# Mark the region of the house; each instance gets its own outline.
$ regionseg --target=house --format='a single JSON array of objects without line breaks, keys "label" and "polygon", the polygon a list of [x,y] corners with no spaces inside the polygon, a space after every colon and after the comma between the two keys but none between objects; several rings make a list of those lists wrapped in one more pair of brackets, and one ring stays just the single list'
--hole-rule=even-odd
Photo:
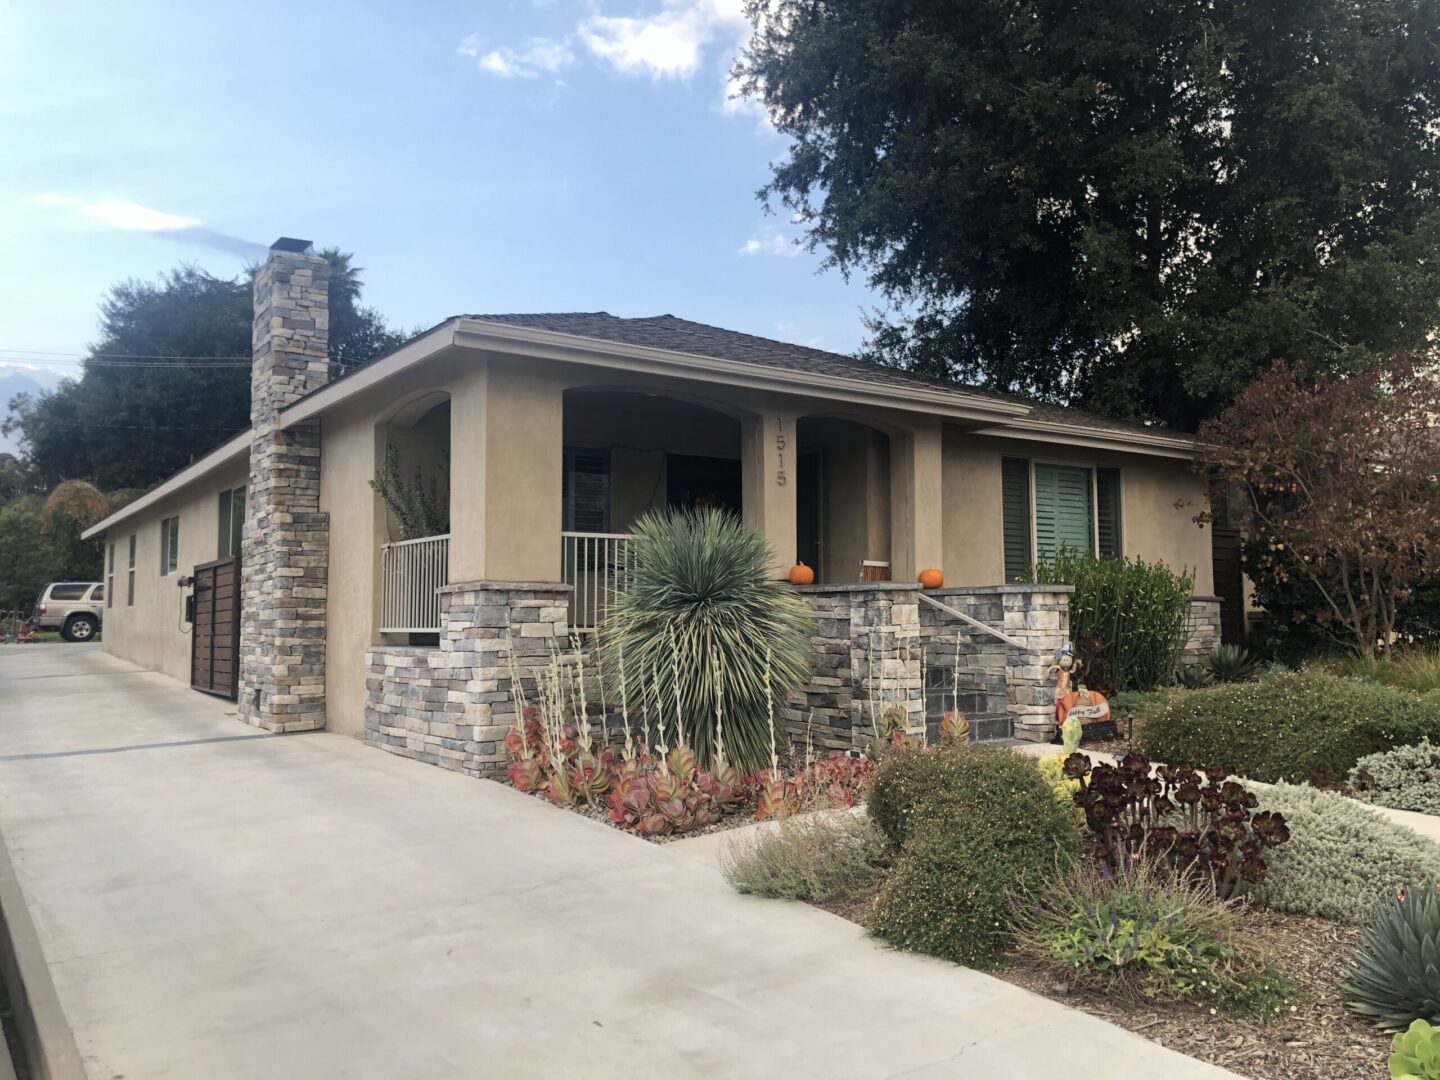
[{"label": "house", "polygon": [[[920,378],[851,358],[664,316],[626,320],[602,313],[455,316],[338,379],[327,378],[327,266],[304,241],[279,240],[256,277],[251,427],[87,531],[105,542],[105,647],[117,655],[234,699],[243,720],[275,732],[325,728],[476,775],[495,771],[512,709],[509,687],[573,638],[585,640],[626,568],[627,528],[644,511],[669,504],[729,506],[771,544],[779,577],[798,559],[813,567],[820,661],[811,685],[788,704],[791,724],[825,747],[858,745],[877,699],[903,704],[915,724],[955,697],[995,736],[1048,737],[1053,725],[1046,668],[1067,633],[1066,589],[1009,584],[1030,561],[1061,546],[1159,561],[1195,572],[1191,652],[1204,652],[1217,640],[1219,615],[1212,589],[1210,536],[1192,520],[1205,495],[1187,436]],[[405,539],[370,483],[392,451],[403,474],[448,493],[449,533]],[[944,570],[946,588],[922,594],[915,577],[930,566]]]}]

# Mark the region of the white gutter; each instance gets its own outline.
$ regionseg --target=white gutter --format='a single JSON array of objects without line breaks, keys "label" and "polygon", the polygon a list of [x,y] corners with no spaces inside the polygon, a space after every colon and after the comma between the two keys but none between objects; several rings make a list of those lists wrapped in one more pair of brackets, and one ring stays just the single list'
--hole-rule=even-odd
[{"label": "white gutter", "polygon": [[1187,436],[1170,433],[1155,433],[1087,425],[1082,418],[1068,424],[1055,421],[1021,418],[975,429],[968,434],[1018,438],[1025,440],[1121,451],[1188,460],[1193,459],[1196,451],[1196,442]]},{"label": "white gutter", "polygon": [[82,539],[90,539],[101,535],[114,525],[159,502],[194,481],[227,465],[249,453],[252,431],[247,429],[172,476],[157,486],[82,532]]}]

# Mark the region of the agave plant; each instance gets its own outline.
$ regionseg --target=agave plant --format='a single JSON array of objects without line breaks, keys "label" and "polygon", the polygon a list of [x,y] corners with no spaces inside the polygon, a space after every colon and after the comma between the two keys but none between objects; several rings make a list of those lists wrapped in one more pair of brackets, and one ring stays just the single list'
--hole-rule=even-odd
[{"label": "agave plant", "polygon": [[1179,685],[1188,689],[1200,689],[1211,685],[1214,681],[1214,676],[1208,668],[1198,664],[1185,664],[1176,669],[1176,681]]},{"label": "agave plant", "polygon": [[1204,666],[1213,677],[1222,682],[1246,681],[1254,678],[1259,673],[1260,663],[1245,647],[1231,644],[1222,644],[1211,652]]},{"label": "agave plant", "polygon": [[1360,946],[1342,983],[1352,1009],[1369,1018],[1382,1030],[1401,1031],[1417,1019],[1440,1024],[1440,885],[1408,887],[1379,909],[1371,926],[1366,929]]},{"label": "agave plant", "polygon": [[631,702],[651,702],[651,717],[693,746],[703,767],[717,767],[722,744],[726,761],[745,773],[762,769],[771,759],[774,712],[809,675],[813,654],[813,618],[805,601],[789,586],[772,579],[772,555],[763,539],[729,513],[673,511],[645,515],[633,527],[634,566],[599,635],[605,680]]}]

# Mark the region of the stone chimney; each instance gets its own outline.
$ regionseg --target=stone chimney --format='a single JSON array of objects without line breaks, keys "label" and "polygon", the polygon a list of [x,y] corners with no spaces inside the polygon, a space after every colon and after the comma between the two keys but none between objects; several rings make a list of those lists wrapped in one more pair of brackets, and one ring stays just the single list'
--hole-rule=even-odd
[{"label": "stone chimney", "polygon": [[325,654],[328,559],[328,515],[319,510],[320,464],[319,420],[278,430],[279,412],[328,380],[328,262],[313,253],[309,241],[280,238],[255,277],[251,401],[252,442],[242,552],[243,603],[240,635],[239,714],[247,722],[271,731],[313,730],[325,727]]}]

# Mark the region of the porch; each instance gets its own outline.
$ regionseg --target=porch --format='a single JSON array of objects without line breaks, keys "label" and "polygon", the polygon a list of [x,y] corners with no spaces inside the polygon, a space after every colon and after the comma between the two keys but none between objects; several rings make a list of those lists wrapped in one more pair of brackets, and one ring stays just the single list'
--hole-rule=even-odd
[{"label": "porch", "polygon": [[[593,631],[624,581],[631,558],[629,529],[646,512],[668,508],[729,510],[765,536],[775,554],[774,574],[783,578],[797,560],[813,568],[816,584],[846,584],[866,580],[913,581],[920,567],[939,564],[939,424],[906,429],[888,417],[758,412],[738,394],[734,401],[630,388],[566,388],[559,394],[560,418],[555,442],[533,446],[518,472],[507,472],[487,446],[480,478],[457,446],[452,469],[450,395],[427,394],[395,410],[378,435],[379,454],[393,456],[416,490],[447,493],[446,529],[427,536],[407,535],[394,510],[380,513],[379,634],[392,641],[440,632],[440,611],[434,590],[455,578],[450,564],[511,565],[510,573],[485,573],[485,580],[555,581],[571,586],[570,621],[576,633]],[[523,550],[509,551],[515,536],[502,522],[550,522],[550,528],[527,530]],[[487,497],[483,519],[469,506],[476,478]]]}]

